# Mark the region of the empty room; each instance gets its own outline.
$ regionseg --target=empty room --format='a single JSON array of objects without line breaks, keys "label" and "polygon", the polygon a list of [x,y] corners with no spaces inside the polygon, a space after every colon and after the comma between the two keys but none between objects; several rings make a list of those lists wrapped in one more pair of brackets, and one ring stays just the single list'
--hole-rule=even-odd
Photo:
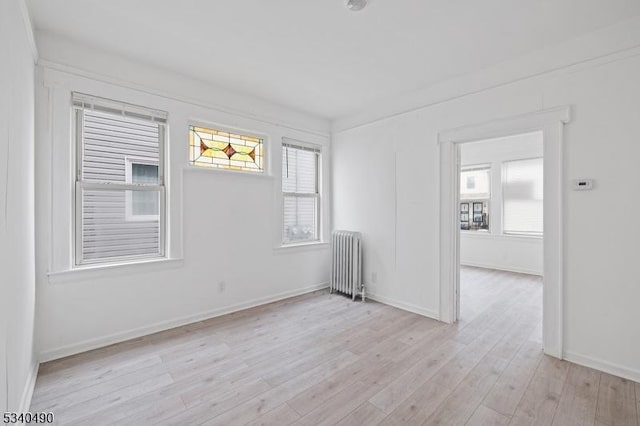
[{"label": "empty room", "polygon": [[[488,312],[496,306],[504,305],[517,310],[523,315],[530,310],[528,318],[522,318],[529,328],[537,329],[537,337],[530,339],[539,342],[542,336],[542,306],[544,263],[544,165],[543,132],[539,131],[461,144],[458,158],[460,163],[459,218],[460,222],[459,257],[459,290],[460,300],[456,319],[462,324]],[[534,350],[540,349],[540,345],[534,345]]]},{"label": "empty room", "polygon": [[3,424],[120,425],[640,425],[640,275],[634,266],[640,252],[640,227],[632,219],[639,212],[640,150],[640,3],[636,0],[334,0],[312,1],[278,0],[0,0],[0,412]]}]

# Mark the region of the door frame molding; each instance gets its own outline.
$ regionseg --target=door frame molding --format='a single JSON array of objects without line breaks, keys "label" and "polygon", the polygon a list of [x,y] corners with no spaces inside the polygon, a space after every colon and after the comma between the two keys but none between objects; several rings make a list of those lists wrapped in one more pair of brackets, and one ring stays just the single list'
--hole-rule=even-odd
[{"label": "door frame molding", "polygon": [[464,143],[538,131],[543,132],[544,174],[544,237],[543,248],[544,252],[543,303],[543,349],[546,354],[563,359],[564,255],[564,203],[565,181],[563,166],[564,125],[571,121],[571,106],[562,106],[482,123],[445,130],[438,133],[440,164],[440,284],[439,320],[449,323],[457,322],[459,310],[459,251],[460,231],[456,213],[458,209],[459,197],[460,145]]}]

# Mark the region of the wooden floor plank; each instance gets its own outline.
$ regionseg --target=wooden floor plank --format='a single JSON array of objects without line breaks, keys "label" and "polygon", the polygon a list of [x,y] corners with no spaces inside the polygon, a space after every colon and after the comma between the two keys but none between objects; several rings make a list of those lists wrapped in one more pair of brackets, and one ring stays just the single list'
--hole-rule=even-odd
[{"label": "wooden floor plank", "polygon": [[466,424],[466,426],[499,426],[508,425],[510,421],[510,417],[499,413],[489,408],[484,405],[480,405]]},{"label": "wooden floor plank", "polygon": [[422,425],[464,425],[471,417],[481,403],[483,399],[498,379],[503,370],[507,367],[507,362],[503,359],[492,355],[488,355],[476,366],[454,390],[450,393],[446,399]]},{"label": "wooden floor plank", "polygon": [[286,426],[295,423],[300,417],[294,410],[285,403],[262,415],[253,421],[247,423],[247,426]]},{"label": "wooden floor plank", "polygon": [[140,398],[135,398],[125,403],[117,404],[117,409],[113,408],[104,409],[91,413],[84,417],[75,420],[70,424],[80,426],[84,425],[99,426],[108,426],[127,423],[141,425],[155,424],[162,419],[173,415],[177,412],[181,412],[185,408],[180,396],[172,396],[168,398],[161,398],[152,393]]},{"label": "wooden floor plank", "polygon": [[569,370],[570,364],[548,356],[543,356],[525,392],[520,400],[510,423],[512,425],[534,425],[547,426],[552,424],[554,416],[556,412],[560,398]]},{"label": "wooden floor plank", "polygon": [[122,404],[139,396],[144,395],[174,382],[168,374],[164,374],[120,389],[85,401],[72,404],[63,408],[52,410],[59,419],[64,419],[64,422],[71,422],[87,416],[98,411],[113,409],[118,405]]},{"label": "wooden floor plank", "polygon": [[271,388],[265,381],[258,380],[227,393],[221,397],[210,398],[203,397],[203,402],[187,409],[167,416],[161,419],[157,424],[172,425],[201,424],[216,416],[233,409],[239,405],[255,397],[269,391]]},{"label": "wooden floor plank", "polygon": [[372,404],[387,414],[392,412],[408,397],[420,387],[439,370],[441,366],[448,362],[452,357],[462,350],[466,346],[461,343],[451,341],[447,341],[432,355],[427,357],[415,364],[391,383],[375,395],[369,400]]},{"label": "wooden floor plank", "polygon": [[600,373],[592,369],[578,365],[572,364],[569,369],[569,373],[564,385],[558,406],[552,424],[559,426],[584,425],[594,425],[596,411]]},{"label": "wooden floor plank", "polygon": [[493,388],[483,401],[483,405],[497,412],[505,415],[511,417],[514,413],[518,404],[522,398],[543,356],[542,349],[538,342],[532,342],[530,341],[525,343],[509,365],[500,377]]},{"label": "wooden floor plank", "polygon": [[296,426],[306,425],[309,426],[315,426],[334,425],[346,417],[360,406],[365,403],[367,399],[377,391],[376,387],[372,387],[365,383],[357,381],[351,384],[322,403],[295,423]]},{"label": "wooden floor plank", "polygon": [[375,426],[387,415],[383,412],[373,405],[366,401],[335,425],[340,426]]},{"label": "wooden floor plank", "polygon": [[601,373],[600,382],[598,392],[596,415],[596,421],[606,425],[637,426],[638,422],[636,393],[635,392],[635,383],[606,373]]}]

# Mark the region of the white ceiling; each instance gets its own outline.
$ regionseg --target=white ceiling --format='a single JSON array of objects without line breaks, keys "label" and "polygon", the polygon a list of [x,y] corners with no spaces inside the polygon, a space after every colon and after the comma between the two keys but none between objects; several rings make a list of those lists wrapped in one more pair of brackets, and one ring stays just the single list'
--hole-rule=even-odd
[{"label": "white ceiling", "polygon": [[458,76],[476,71],[509,59],[577,36],[640,14],[640,0],[371,0],[362,12],[349,12],[340,0],[27,0],[36,29],[67,37],[88,45],[284,105],[331,119],[340,118],[356,113],[370,105]]}]

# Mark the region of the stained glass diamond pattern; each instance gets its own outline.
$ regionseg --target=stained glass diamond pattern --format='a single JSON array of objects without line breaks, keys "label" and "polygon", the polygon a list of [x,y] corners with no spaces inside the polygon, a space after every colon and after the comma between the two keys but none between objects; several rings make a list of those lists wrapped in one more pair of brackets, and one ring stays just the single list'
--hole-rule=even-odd
[{"label": "stained glass diamond pattern", "polygon": [[194,126],[190,126],[189,132],[190,158],[191,164],[197,166],[228,169],[257,172],[263,172],[263,139],[257,137]]},{"label": "stained glass diamond pattern", "polygon": [[231,144],[228,144],[223,150],[229,159],[231,159],[231,158],[236,152],[232,146]]}]

